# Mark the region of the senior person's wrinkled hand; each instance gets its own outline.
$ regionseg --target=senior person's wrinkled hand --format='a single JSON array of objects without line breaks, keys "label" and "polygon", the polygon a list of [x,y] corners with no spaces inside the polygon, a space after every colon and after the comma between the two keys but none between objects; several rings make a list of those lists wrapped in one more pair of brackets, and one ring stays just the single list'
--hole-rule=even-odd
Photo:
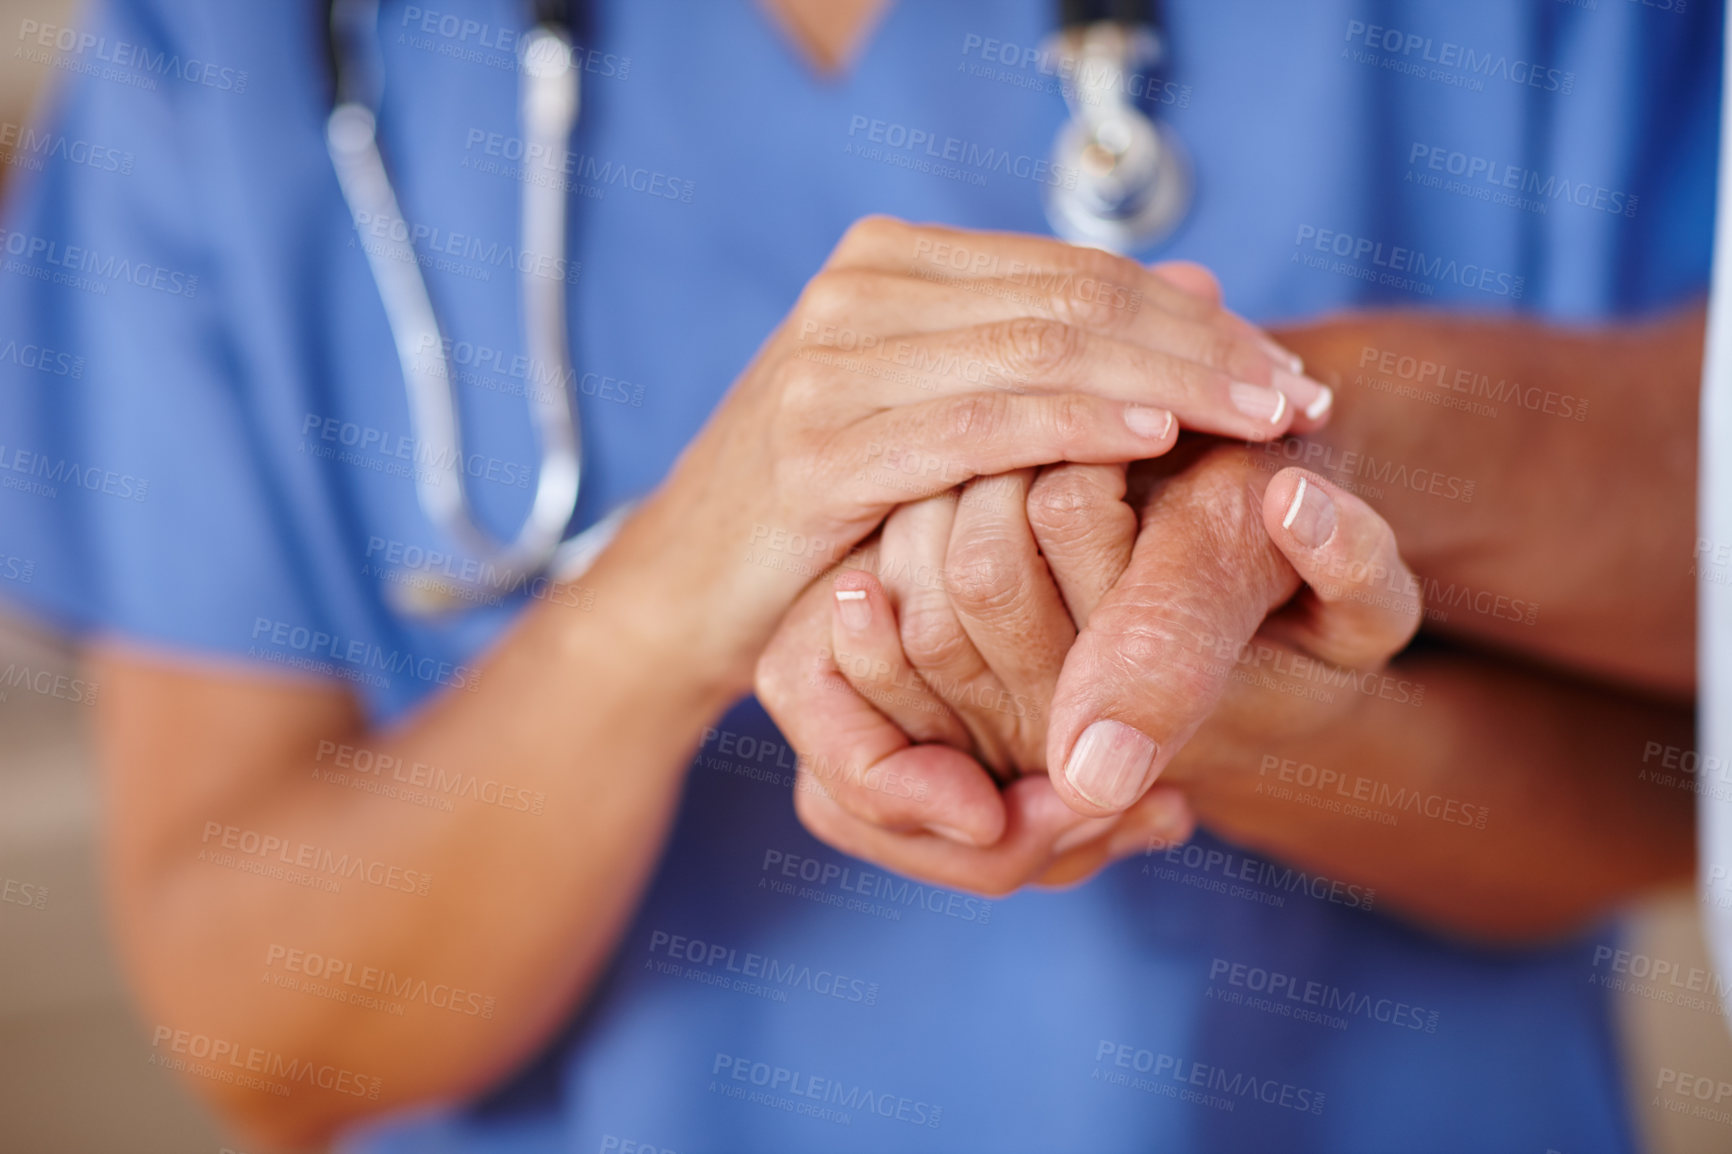
[{"label": "senior person's wrinkled hand", "polygon": [[[999,893],[1031,880],[1078,881],[1113,858],[1186,837],[1193,819],[1179,787],[1207,770],[1189,759],[1158,785],[1163,770],[1201,727],[1250,729],[1260,742],[1278,742],[1332,723],[1346,707],[1303,692],[1308,684],[1353,682],[1403,648],[1419,624],[1418,594],[1386,524],[1359,499],[1300,469],[1268,474],[1259,456],[1238,446],[1198,443],[1167,461],[1135,467],[1128,504],[1123,470],[1108,466],[1054,466],[1026,486],[1027,504],[1001,499],[1018,488],[1016,478],[983,479],[963,491],[948,522],[929,512],[928,537],[946,529],[942,590],[922,581],[900,538],[896,511],[875,554],[819,583],[795,609],[760,665],[759,693],[804,759],[798,809],[809,828],[837,847],[931,881]],[[1062,766],[1061,772],[1015,780],[1003,790],[966,749],[1015,773]],[[887,778],[918,787],[890,792],[872,785]],[[904,603],[917,604],[912,652]],[[975,735],[995,731],[996,746]]]}]

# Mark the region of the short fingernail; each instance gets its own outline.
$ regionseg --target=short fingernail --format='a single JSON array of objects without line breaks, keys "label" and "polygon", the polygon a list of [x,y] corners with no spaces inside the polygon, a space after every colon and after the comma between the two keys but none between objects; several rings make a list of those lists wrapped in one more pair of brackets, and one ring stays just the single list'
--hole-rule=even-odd
[{"label": "short fingernail", "polygon": [[1265,335],[1258,333],[1258,340],[1265,351],[1276,364],[1284,367],[1293,374],[1303,373],[1304,363],[1302,358]]},{"label": "short fingernail", "polygon": [[1241,382],[1232,382],[1229,388],[1229,396],[1232,406],[1246,417],[1273,425],[1279,423],[1286,410],[1288,402],[1287,397],[1278,390]]},{"label": "short fingernail", "polygon": [[1307,418],[1315,420],[1327,413],[1332,406],[1334,393],[1329,387],[1299,374],[1276,368],[1271,371],[1274,387],[1288,397]]},{"label": "short fingernail", "polygon": [[835,594],[839,614],[845,628],[854,632],[864,631],[871,623],[871,611],[866,592],[862,590],[837,590]]},{"label": "short fingernail", "polygon": [[957,828],[939,823],[928,822],[923,827],[926,831],[946,840],[970,847],[979,847],[982,843],[980,839]]},{"label": "short fingernail", "polygon": [[1149,783],[1157,748],[1154,742],[1138,730],[1117,721],[1100,720],[1085,729],[1073,748],[1065,767],[1065,779],[1077,793],[1099,807],[1116,810],[1127,808],[1141,796]]},{"label": "short fingernail", "polygon": [[1172,412],[1162,409],[1134,404],[1125,406],[1124,421],[1128,428],[1139,436],[1155,440],[1164,440],[1174,421]]},{"label": "short fingernail", "polygon": [[1337,511],[1331,498],[1318,486],[1301,477],[1291,503],[1282,521],[1283,528],[1287,530],[1305,547],[1315,549],[1325,544],[1333,534],[1337,523]]}]

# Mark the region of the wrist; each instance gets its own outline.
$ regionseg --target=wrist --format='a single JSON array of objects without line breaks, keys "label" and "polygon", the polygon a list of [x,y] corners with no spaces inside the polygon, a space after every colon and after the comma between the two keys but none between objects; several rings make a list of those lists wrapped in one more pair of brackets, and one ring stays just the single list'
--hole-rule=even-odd
[{"label": "wrist", "polygon": [[725,705],[751,691],[756,657],[763,647],[763,629],[750,627],[751,612],[738,605],[731,606],[720,571],[730,559],[719,544],[709,539],[717,526],[694,532],[685,527],[696,520],[680,516],[658,491],[628,519],[583,582],[595,588],[598,607],[605,599],[616,635],[611,642],[649,658],[703,700]]}]

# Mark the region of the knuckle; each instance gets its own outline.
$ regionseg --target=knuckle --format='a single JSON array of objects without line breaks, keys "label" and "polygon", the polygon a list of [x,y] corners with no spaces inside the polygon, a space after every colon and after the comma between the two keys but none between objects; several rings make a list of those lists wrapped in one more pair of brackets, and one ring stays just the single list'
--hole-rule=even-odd
[{"label": "knuckle", "polygon": [[1015,544],[989,533],[975,533],[951,549],[945,567],[946,590],[957,607],[971,615],[980,616],[1009,609],[1021,603],[1028,594],[1027,562],[1018,555]]},{"label": "knuckle", "polygon": [[991,440],[1005,430],[1010,418],[1010,396],[998,393],[975,393],[956,398],[946,407],[943,433],[949,443],[964,444]]},{"label": "knuckle", "polygon": [[801,317],[817,322],[833,322],[847,319],[863,295],[866,282],[875,279],[868,271],[850,268],[822,270],[808,282],[801,295],[799,309]]},{"label": "knuckle", "polygon": [[1132,585],[1127,596],[1097,610],[1088,629],[1105,640],[1105,657],[1117,672],[1138,683],[1165,685],[1187,700],[1207,689],[1219,676],[1219,661],[1236,656],[1237,646],[1225,638],[1216,614],[1199,602],[1197,590],[1177,582],[1163,582]]},{"label": "knuckle", "polygon": [[1199,357],[1205,364],[1218,368],[1233,364],[1237,356],[1240,342],[1238,336],[1229,330],[1224,323],[1207,326],[1200,340]]},{"label": "knuckle", "polygon": [[1070,290],[1057,293],[1051,298],[1049,307],[1055,319],[1077,328],[1105,332],[1120,326],[1124,320],[1123,310],[1115,305],[1112,295],[1103,291]]},{"label": "knuckle", "polygon": [[1081,331],[1061,321],[1039,318],[1018,318],[1004,324],[1001,342],[1007,367],[1019,375],[1038,377],[1060,374],[1079,357],[1082,346]]},{"label": "knuckle", "polygon": [[945,668],[955,665],[969,650],[971,643],[947,604],[939,604],[929,598],[917,598],[904,604],[899,629],[905,656],[916,670]]},{"label": "knuckle", "polygon": [[796,355],[785,358],[778,373],[782,409],[802,411],[812,408],[831,392],[832,375],[836,370],[820,362]]},{"label": "knuckle", "polygon": [[1081,394],[1063,394],[1051,399],[1045,407],[1048,425],[1058,445],[1067,448],[1074,447],[1086,440],[1095,427],[1095,406],[1091,399]]},{"label": "knuckle", "polygon": [[1073,541],[1086,535],[1092,526],[1094,518],[1106,503],[1102,494],[1088,473],[1082,467],[1066,464],[1044,471],[1031,487],[1027,503],[1028,520],[1038,540]]},{"label": "knuckle", "polygon": [[870,214],[859,218],[848,227],[833,253],[832,262],[864,252],[871,251],[891,241],[908,227],[894,217],[883,214]]},{"label": "knuckle", "polygon": [[753,685],[756,696],[765,709],[773,718],[791,705],[793,684],[798,678],[789,676],[789,671],[786,667],[786,655],[778,644],[773,643],[759,658],[754,669]]},{"label": "knuckle", "polygon": [[1116,285],[1135,285],[1147,272],[1146,268],[1135,259],[1096,248],[1084,246],[1067,246],[1065,252],[1070,264],[1083,275]]}]

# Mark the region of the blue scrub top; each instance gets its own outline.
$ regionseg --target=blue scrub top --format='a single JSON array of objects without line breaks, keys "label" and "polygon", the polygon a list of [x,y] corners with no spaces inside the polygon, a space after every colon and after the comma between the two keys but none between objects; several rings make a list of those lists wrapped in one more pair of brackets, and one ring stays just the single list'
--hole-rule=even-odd
[{"label": "blue scrub top", "polygon": [[[543,1055],[481,1103],[377,1124],[349,1140],[359,1150],[986,1151],[1625,1151],[1633,1145],[1593,942],[1501,955],[1444,944],[1380,916],[1375,895],[1292,872],[1213,839],[1111,869],[1078,890],[989,901],[919,886],[820,846],[792,818],[789,749],[749,701],[720,721],[700,752],[662,866],[604,981]],[[452,626],[408,621],[388,608],[386,581],[452,550],[418,510],[412,471],[423,466],[379,298],[322,143],[327,97],[315,6],[112,0],[90,12],[89,41],[25,23],[12,54],[63,72],[43,131],[11,142],[13,187],[0,244],[0,588],[6,598],[65,628],[349,683],[379,722],[456,683],[521,604],[479,610]],[[520,5],[384,3],[382,140],[459,373],[473,498],[487,522],[509,533],[530,505],[536,452],[521,395],[546,370],[523,357],[517,263],[568,280],[587,462],[580,523],[652,488],[851,221],[870,214],[1044,233],[1042,166],[1065,113],[1051,65],[1033,51],[1051,30],[1046,0],[895,3],[846,77],[820,81],[749,0],[603,2],[591,16],[568,254],[517,253],[518,181],[549,176],[521,157],[511,50]],[[1234,308],[1265,321],[1372,303],[1591,320],[1662,308],[1703,293],[1708,270],[1720,35],[1715,4],[1314,1],[1172,0],[1170,69],[1131,84],[1184,138],[1196,170],[1196,204],[1160,254],[1216,268]]]}]

